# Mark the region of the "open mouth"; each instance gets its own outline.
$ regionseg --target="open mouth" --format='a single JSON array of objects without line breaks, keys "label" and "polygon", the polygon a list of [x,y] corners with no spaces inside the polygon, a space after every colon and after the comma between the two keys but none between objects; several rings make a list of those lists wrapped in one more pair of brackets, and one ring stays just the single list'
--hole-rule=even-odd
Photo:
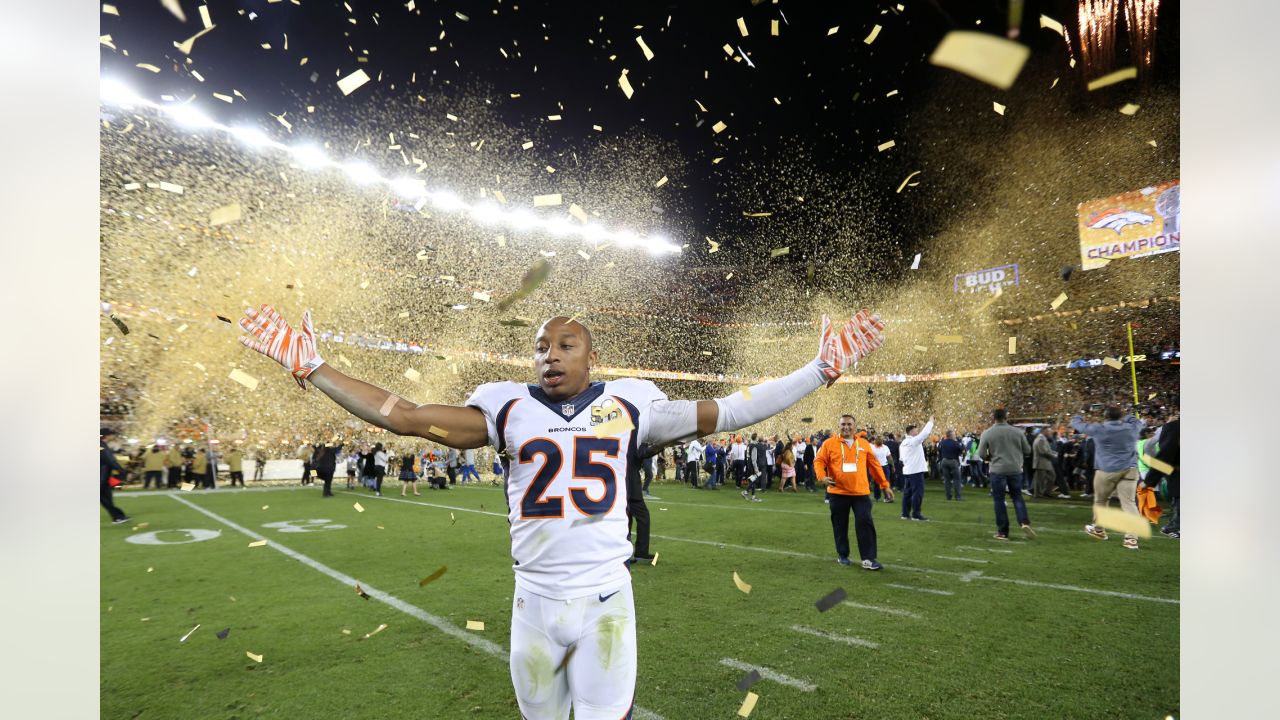
[{"label": "open mouth", "polygon": [[551,386],[558,386],[562,381],[565,374],[563,371],[553,369],[549,369],[543,373],[543,380],[546,385]]}]

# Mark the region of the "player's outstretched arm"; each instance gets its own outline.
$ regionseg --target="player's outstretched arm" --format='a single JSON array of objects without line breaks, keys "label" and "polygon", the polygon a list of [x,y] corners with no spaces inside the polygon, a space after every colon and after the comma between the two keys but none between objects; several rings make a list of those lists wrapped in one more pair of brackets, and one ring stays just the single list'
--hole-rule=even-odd
[{"label": "player's outstretched arm", "polygon": [[779,413],[820,387],[834,383],[847,369],[883,344],[883,321],[877,316],[864,309],[852,319],[838,327],[832,325],[828,317],[824,315],[818,354],[814,360],[788,375],[750,388],[751,399],[747,400],[741,391],[716,400],[688,401],[670,401],[654,405],[648,441],[655,444],[663,444],[672,440],[736,430],[752,425]]},{"label": "player's outstretched arm", "polygon": [[326,364],[317,351],[310,311],[304,312],[301,330],[295,330],[268,304],[258,310],[248,309],[239,324],[249,335],[240,337],[241,343],[275,360],[287,369],[304,390],[308,380],[350,413],[371,424],[401,435],[419,436],[458,449],[481,448],[488,440],[487,425],[483,414],[476,408],[439,405],[418,405],[376,386],[346,375]]}]

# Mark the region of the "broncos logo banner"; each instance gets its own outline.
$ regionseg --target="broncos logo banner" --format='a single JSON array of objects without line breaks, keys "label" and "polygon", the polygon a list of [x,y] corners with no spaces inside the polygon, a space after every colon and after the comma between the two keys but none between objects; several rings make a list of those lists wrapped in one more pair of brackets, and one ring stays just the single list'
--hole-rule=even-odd
[{"label": "broncos logo banner", "polygon": [[1143,257],[1180,250],[1180,223],[1179,180],[1168,182],[1115,196],[1081,203],[1078,207],[1078,216],[1081,252],[1081,269],[1086,270],[1102,267],[1114,259]]}]

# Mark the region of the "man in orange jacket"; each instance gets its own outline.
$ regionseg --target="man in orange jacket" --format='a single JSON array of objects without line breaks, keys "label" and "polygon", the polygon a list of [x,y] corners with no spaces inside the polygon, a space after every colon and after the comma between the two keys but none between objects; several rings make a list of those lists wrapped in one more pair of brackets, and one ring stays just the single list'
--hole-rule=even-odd
[{"label": "man in orange jacket", "polygon": [[873,521],[868,473],[892,502],[893,494],[882,467],[866,437],[866,432],[855,432],[855,417],[845,414],[840,417],[839,436],[832,436],[825,441],[815,456],[814,467],[817,475],[828,488],[831,518],[839,564],[850,566],[848,528],[850,510],[854,516],[854,527],[863,570],[878,570],[882,567],[877,561],[876,534]]}]

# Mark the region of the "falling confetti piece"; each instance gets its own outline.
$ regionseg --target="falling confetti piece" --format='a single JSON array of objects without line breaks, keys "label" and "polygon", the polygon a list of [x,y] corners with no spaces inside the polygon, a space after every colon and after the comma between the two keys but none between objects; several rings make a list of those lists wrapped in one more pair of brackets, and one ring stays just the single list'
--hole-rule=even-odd
[{"label": "falling confetti piece", "polygon": [[355,502],[353,506],[356,511],[361,513],[365,512],[363,507],[359,502]]},{"label": "falling confetti piece", "polygon": [[184,194],[184,189],[182,186],[164,181],[160,181],[159,184],[159,189],[177,194]]},{"label": "falling confetti piece", "polygon": [[[389,395],[380,408],[380,413],[383,417],[387,417],[398,402],[400,398],[395,395]],[[409,377],[408,373],[411,369],[406,371],[405,377]],[[412,380],[414,378],[408,378]]]},{"label": "falling confetti piece", "polygon": [[647,61],[654,59],[654,54],[645,42],[641,36],[637,36],[636,41],[641,49]]},{"label": "falling confetti piece", "polygon": [[896,144],[894,140],[889,140],[889,141],[882,143],[877,146],[878,151],[882,152],[895,147]]},{"label": "falling confetti piece", "polygon": [[753,398],[749,386],[743,386],[740,391],[741,391],[744,400],[749,401]]},{"label": "falling confetti piece", "polygon": [[1137,77],[1137,68],[1132,66],[1108,74],[1091,81],[1087,85],[1087,90],[1091,91]]},{"label": "falling confetti piece", "polygon": [[1006,106],[1002,104],[997,102],[993,102],[993,108],[996,113],[1003,116],[1005,114]]},{"label": "falling confetti piece", "polygon": [[718,134],[726,129],[727,125],[722,121],[718,121],[711,127],[714,133]]},{"label": "falling confetti piece", "polygon": [[746,691],[756,683],[761,680],[761,676],[757,669],[753,669],[742,678],[739,680],[736,686],[739,691]]},{"label": "falling confetti piece", "polygon": [[1056,310],[1068,299],[1067,293],[1061,293],[1051,302],[1051,309]]},{"label": "falling confetti piece", "polygon": [[845,600],[847,596],[846,592],[841,586],[814,603],[820,612],[825,612]]},{"label": "falling confetti piece", "polygon": [[1104,357],[1103,360],[1104,364],[1114,369],[1121,369],[1124,367],[1123,363],[1116,359],[1111,357]]},{"label": "falling confetti piece", "polygon": [[1158,147],[1157,142],[1156,140],[1148,140],[1147,142],[1150,146],[1154,147]]},{"label": "falling confetti piece", "polygon": [[654,187],[657,188],[661,187],[668,182],[668,177],[664,175],[655,183]]},{"label": "falling confetti piece", "polygon": [[103,3],[102,7],[102,11],[104,14],[108,14],[116,16],[119,16],[119,12],[117,8],[113,5]]},{"label": "falling confetti piece", "polygon": [[922,258],[922,254],[918,253],[914,257],[913,261],[910,267],[911,270],[918,270]]},{"label": "falling confetti piece", "polygon": [[1150,522],[1144,517],[1140,515],[1128,513],[1121,509],[1101,506],[1094,506],[1095,524],[1107,529],[1135,535],[1144,538],[1150,538],[1152,534]]},{"label": "falling confetti piece", "polygon": [[110,314],[109,318],[122,334],[127,336],[130,332],[130,330],[127,325],[114,314]]},{"label": "falling confetti piece", "polygon": [[552,193],[554,194],[534,195],[534,207],[558,206],[562,204],[562,197],[560,193]]},{"label": "falling confetti piece", "polygon": [[880,25],[876,24],[870,32],[868,36],[864,39],[864,43],[869,45],[873,43],[882,29]]},{"label": "falling confetti piece", "polygon": [[248,547],[259,547],[267,545],[268,541],[264,539],[258,541],[252,542],[248,544]]},{"label": "falling confetti piece", "polygon": [[1132,116],[1136,114],[1140,107],[1139,105],[1130,103],[1126,103],[1119,111],[1120,113],[1128,116]]},{"label": "falling confetti piece", "polygon": [[246,651],[246,656],[254,661],[259,663],[263,662],[263,655],[259,655],[248,651]]},{"label": "falling confetti piece", "polygon": [[1008,337],[1008,354],[1016,354],[1017,342],[1016,336]]},{"label": "falling confetti piece", "polygon": [[355,593],[363,599],[368,600],[371,598],[363,589],[358,582],[355,586]]},{"label": "falling confetti piece", "polygon": [[624,414],[616,418],[593,428],[593,432],[597,438],[614,437],[634,429],[634,425],[631,419],[628,415]]},{"label": "falling confetti piece", "polygon": [[771,21],[771,36],[775,37],[779,36],[779,22],[776,18]]},{"label": "falling confetti piece", "polygon": [[367,639],[373,636],[386,629],[389,626],[386,624],[380,624],[377,628],[362,637],[362,639]]},{"label": "falling confetti piece", "polygon": [[901,193],[904,188],[905,188],[912,178],[921,173],[921,171],[914,171],[904,179],[897,189],[896,193]]},{"label": "falling confetti piece", "polygon": [[924,346],[917,345],[913,347],[917,351],[924,352],[928,352],[928,348]]},{"label": "falling confetti piece", "polygon": [[185,23],[186,19],[185,13],[179,3],[179,0],[161,0],[162,6],[182,22]]},{"label": "falling confetti piece", "polygon": [[771,249],[770,253],[770,257],[774,258],[782,256],[789,254],[790,250],[789,246],[785,247]]},{"label": "falling confetti piece", "polygon": [[957,344],[963,342],[963,336],[955,335],[939,335],[934,338],[935,344]]},{"label": "falling confetti piece", "polygon": [[1066,37],[1064,26],[1060,22],[1042,14],[1039,20],[1039,28],[1049,28],[1061,36]]},{"label": "falling confetti piece", "polygon": [[247,388],[251,391],[256,390],[259,383],[258,379],[238,369],[234,369],[229,373],[229,378]]},{"label": "falling confetti piece", "polygon": [[1170,475],[1175,471],[1175,467],[1164,461],[1144,453],[1142,456],[1143,462],[1151,468],[1166,475]]},{"label": "falling confetti piece", "polygon": [[531,265],[522,278],[518,289],[497,303],[498,311],[505,311],[513,305],[531,294],[548,279],[551,269],[551,265],[545,258],[539,258]]},{"label": "falling confetti piece", "polygon": [[344,96],[349,95],[354,91],[370,81],[371,79],[363,69],[357,69],[356,71],[338,81],[337,84]]},{"label": "falling confetti piece", "polygon": [[634,92],[634,91],[627,77],[627,71],[625,68],[617,81],[624,94],[627,99],[631,98]]},{"label": "falling confetti piece", "polygon": [[951,31],[943,39],[929,58],[930,64],[955,70],[1003,90],[1010,89],[1030,54],[1030,48],[1013,41],[983,33],[968,31]]},{"label": "falling confetti piece", "polygon": [[404,371],[403,376],[411,381],[416,383],[421,381],[421,373],[416,370],[412,368],[408,368]]},{"label": "falling confetti piece", "polygon": [[744,700],[737,714],[742,717],[748,717],[754,709],[758,700],[758,695],[753,692],[748,691]]},{"label": "falling confetti piece", "polygon": [[476,631],[482,631],[486,628],[483,621],[468,620],[466,623],[466,629]]},{"label": "falling confetti piece", "polygon": [[437,580],[445,574],[447,570],[447,566],[442,566],[431,574],[419,581],[419,586],[423,587]]},{"label": "falling confetti piece", "polygon": [[836,27],[831,27],[827,32],[827,36],[829,36],[833,35],[837,33],[839,29],[839,26],[834,26]]},{"label": "falling confetti piece", "polygon": [[744,582],[740,577],[736,571],[733,574],[733,580],[738,589],[745,594],[750,594],[752,586]]},{"label": "falling confetti piece", "polygon": [[233,203],[217,209],[211,212],[209,222],[210,226],[217,226],[226,224],[240,220],[242,216],[242,210],[239,203]]},{"label": "falling confetti piece", "polygon": [[194,490],[195,486],[193,483],[185,482],[180,486],[183,491],[190,491]]}]

